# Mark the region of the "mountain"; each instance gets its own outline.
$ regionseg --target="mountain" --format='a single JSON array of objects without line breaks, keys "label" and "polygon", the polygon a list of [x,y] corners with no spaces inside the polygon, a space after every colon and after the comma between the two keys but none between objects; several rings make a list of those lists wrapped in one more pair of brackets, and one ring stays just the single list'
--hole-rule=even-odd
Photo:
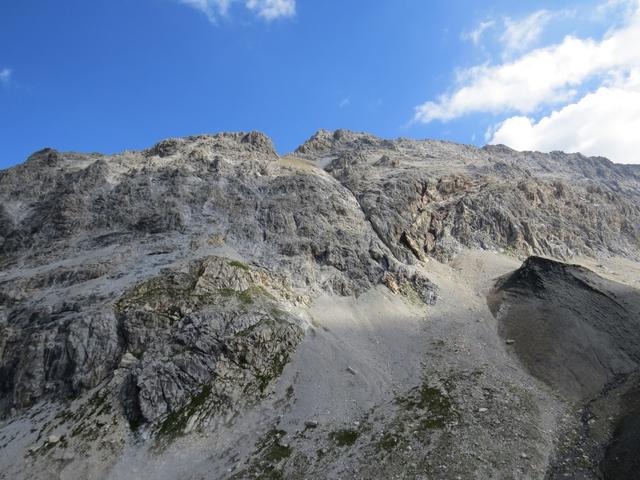
[{"label": "mountain", "polygon": [[45,148],[0,176],[0,478],[230,478],[567,478],[630,478],[636,468],[637,387],[640,263],[640,168],[580,154],[517,152],[503,146],[476,147],[436,141],[386,140],[362,133],[321,130],[290,155],[278,156],[269,138],[259,133],[226,133],[165,140],[147,150],[113,155],[65,153]]}]

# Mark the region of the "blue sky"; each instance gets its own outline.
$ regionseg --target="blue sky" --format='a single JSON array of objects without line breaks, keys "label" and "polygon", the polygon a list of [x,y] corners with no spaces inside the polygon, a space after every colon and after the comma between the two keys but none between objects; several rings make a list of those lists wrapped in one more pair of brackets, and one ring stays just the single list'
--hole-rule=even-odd
[{"label": "blue sky", "polygon": [[[271,136],[279,152],[286,154],[320,128],[345,128],[388,137],[436,138],[480,145],[497,140],[522,149],[579,149],[635,164],[634,144],[620,146],[614,128],[603,141],[591,138],[609,121],[601,111],[605,102],[610,116],[619,114],[618,101],[630,111],[621,121],[626,132],[640,126],[640,85],[638,44],[616,48],[640,31],[637,1],[551,2],[380,0],[59,0],[0,0],[0,168],[22,162],[30,153],[47,146],[63,150],[112,152],[145,148],[166,137],[223,131],[260,130]],[[590,127],[578,123],[595,112],[596,119]],[[566,57],[578,59],[560,73]],[[566,131],[556,133],[560,123]]]}]

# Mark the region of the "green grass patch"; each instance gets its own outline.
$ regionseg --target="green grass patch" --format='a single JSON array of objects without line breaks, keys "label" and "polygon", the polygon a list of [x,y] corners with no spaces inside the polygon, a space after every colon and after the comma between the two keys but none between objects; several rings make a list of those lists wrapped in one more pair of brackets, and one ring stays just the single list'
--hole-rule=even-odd
[{"label": "green grass patch", "polygon": [[282,445],[279,439],[287,434],[284,430],[273,429],[266,434],[265,445],[261,451],[263,460],[273,463],[278,463],[291,455],[292,449],[287,445]]},{"label": "green grass patch", "polygon": [[388,451],[392,451],[399,447],[400,443],[399,437],[395,434],[387,431],[377,443],[377,446],[382,449]]},{"label": "green grass patch", "polygon": [[429,429],[444,428],[448,422],[454,419],[456,414],[451,401],[449,397],[438,388],[432,387],[425,383],[419,388],[415,389],[408,395],[397,399],[398,403],[408,410],[420,410],[420,425],[422,429]]},{"label": "green grass patch", "polygon": [[282,445],[279,440],[286,435],[285,431],[274,428],[265,434],[265,436],[256,444],[258,457],[254,459],[249,467],[237,473],[231,477],[234,480],[243,480],[249,478],[261,480],[283,480],[286,478],[283,472],[281,463],[287,460],[292,453],[292,449],[288,446]]},{"label": "green grass patch", "polygon": [[242,262],[235,260],[231,260],[233,261],[229,261],[229,265],[234,267],[237,268],[241,269],[245,271],[249,271],[250,269],[250,267],[246,264]]},{"label": "green grass patch", "polygon": [[236,296],[239,293],[235,290],[230,288],[223,288],[218,290],[218,293],[223,297],[228,298]]},{"label": "green grass patch", "polygon": [[251,288],[239,293],[238,295],[238,299],[242,305],[249,305],[254,303],[254,300],[252,294]]},{"label": "green grass patch", "polygon": [[256,373],[256,378],[258,381],[258,386],[261,392],[264,392],[272,380],[280,376],[283,370],[289,359],[289,355],[283,352],[278,355],[274,355],[274,357],[269,368],[264,371]]},{"label": "green grass patch", "polygon": [[355,430],[349,429],[342,429],[330,433],[329,436],[332,441],[339,447],[348,446],[352,446],[357,440],[359,436],[359,432]]},{"label": "green grass patch", "polygon": [[182,435],[187,425],[188,420],[200,410],[211,395],[212,389],[210,385],[205,385],[198,394],[192,397],[189,403],[177,410],[169,413],[159,428],[158,435],[162,437],[174,438],[178,436]]}]

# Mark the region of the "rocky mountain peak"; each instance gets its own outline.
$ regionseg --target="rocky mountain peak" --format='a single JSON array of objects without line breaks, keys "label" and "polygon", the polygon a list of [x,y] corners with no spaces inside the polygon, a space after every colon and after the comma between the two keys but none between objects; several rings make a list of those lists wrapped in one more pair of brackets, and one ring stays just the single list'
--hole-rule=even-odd
[{"label": "rocky mountain peak", "polygon": [[173,138],[164,140],[145,151],[145,155],[150,157],[157,156],[162,158],[183,153],[185,149],[192,148],[196,146],[214,151],[224,151],[257,152],[271,156],[278,156],[270,138],[261,132],[253,131],[251,132],[223,133],[208,135],[202,135],[179,138]]},{"label": "rocky mountain peak", "polygon": [[[602,322],[607,307],[627,330],[636,305],[620,300],[626,291],[564,261],[587,258],[633,265],[640,259],[640,184],[633,168],[578,154],[517,152],[503,146],[476,147],[432,140],[382,139],[366,133],[320,130],[289,156],[279,157],[267,135],[253,131],[166,139],[145,150],[109,155],[40,150],[22,164],[0,172],[0,438],[11,455],[1,455],[0,470],[21,478],[45,478],[71,471],[84,478],[127,478],[132,464],[165,465],[162,451],[183,448],[194,479],[200,467],[220,478],[253,478],[269,471],[320,479],[362,469],[363,478],[385,478],[428,470],[433,478],[466,477],[480,468],[484,479],[506,476],[520,468],[525,479],[549,468],[555,438],[543,434],[569,404],[550,395],[547,387],[564,393],[568,402],[581,402],[603,390],[610,371],[629,375],[638,354],[625,335]],[[516,331],[521,317],[509,315],[521,307],[546,329],[554,320],[538,303],[542,299],[577,312],[583,303],[602,313],[584,320],[569,316],[571,328],[588,330],[579,346],[586,351],[593,329],[603,330],[616,349],[600,346],[588,362],[598,371],[596,380],[579,372],[578,391],[564,392],[561,379],[547,373],[547,363],[528,372],[506,352],[498,328],[514,346],[527,340]],[[491,463],[469,464],[467,452],[478,444]],[[511,348],[526,361],[541,354],[533,347]],[[495,319],[484,298],[498,276],[506,275],[489,298]],[[485,433],[500,435],[502,451]],[[147,478],[165,475],[149,468]],[[550,341],[555,355],[562,348]],[[440,470],[445,459],[451,471]]]},{"label": "rocky mountain peak", "polygon": [[296,149],[295,153],[302,155],[308,155],[326,153],[333,153],[369,147],[374,147],[378,145],[391,145],[390,141],[379,138],[367,133],[361,132],[354,132],[343,129],[332,131],[322,129],[317,132],[304,143]]}]

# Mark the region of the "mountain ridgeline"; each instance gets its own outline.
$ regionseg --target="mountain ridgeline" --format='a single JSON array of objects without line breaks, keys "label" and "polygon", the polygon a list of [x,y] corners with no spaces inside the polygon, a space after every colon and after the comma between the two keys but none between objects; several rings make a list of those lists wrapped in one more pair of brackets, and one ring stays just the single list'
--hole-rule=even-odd
[{"label": "mountain ridgeline", "polygon": [[634,393],[638,389],[640,294],[640,168],[580,154],[517,152],[501,145],[480,148],[439,141],[387,140],[363,133],[321,130],[290,155],[280,156],[262,133],[225,133],[164,140],[147,150],[112,155],[67,153],[45,148],[0,175],[0,478],[222,478],[567,478],[632,478],[640,442],[630,426],[639,419]]}]

